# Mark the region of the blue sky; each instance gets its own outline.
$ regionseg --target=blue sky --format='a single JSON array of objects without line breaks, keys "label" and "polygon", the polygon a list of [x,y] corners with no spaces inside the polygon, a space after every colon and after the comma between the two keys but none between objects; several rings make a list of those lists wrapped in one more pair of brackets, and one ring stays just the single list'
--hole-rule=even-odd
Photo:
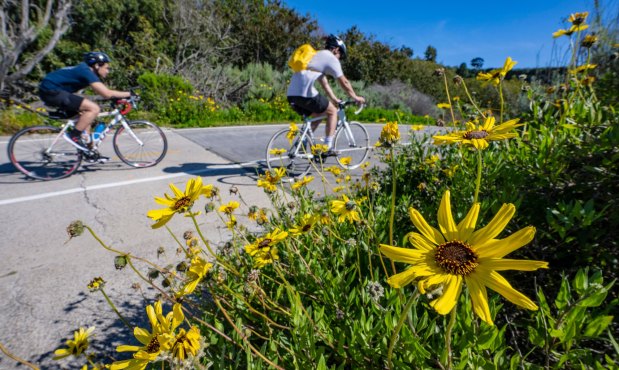
[{"label": "blue sky", "polygon": [[[319,24],[325,33],[340,33],[355,25],[365,34],[373,34],[377,40],[395,47],[405,45],[413,49],[415,57],[423,57],[427,46],[431,45],[437,49],[437,61],[448,66],[457,66],[464,62],[470,67],[471,58],[480,57],[484,59],[484,68],[501,67],[508,56],[518,62],[515,68],[541,67],[563,65],[567,62],[566,52],[569,46],[567,38],[553,39],[552,33],[561,28],[566,28],[565,20],[572,13],[593,10],[593,0],[570,0],[470,1],[458,0],[427,1],[325,0],[284,0],[285,4],[301,14],[310,14]],[[603,0],[602,5],[616,14],[619,0]]]}]

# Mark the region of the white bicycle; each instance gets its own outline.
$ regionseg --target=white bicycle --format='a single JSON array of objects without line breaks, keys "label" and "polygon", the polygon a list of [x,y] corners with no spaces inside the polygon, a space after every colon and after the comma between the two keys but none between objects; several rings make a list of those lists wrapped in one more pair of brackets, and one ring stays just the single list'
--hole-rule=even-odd
[{"label": "white bicycle", "polygon": [[[316,143],[311,127],[313,122],[325,119],[326,114],[318,117],[304,116],[302,128],[296,130],[292,128],[283,129],[275,133],[267,145],[266,154],[267,166],[269,170],[284,168],[288,177],[294,179],[302,177],[310,171],[313,162],[326,160],[319,153],[313,154],[311,149]],[[343,101],[338,104],[338,119],[334,142],[335,159],[341,167],[349,170],[357,168],[367,159],[370,149],[370,141],[368,132],[360,122],[349,122],[346,116],[345,107],[357,103],[353,101]],[[365,107],[361,105],[355,114],[359,113]]]},{"label": "white bicycle", "polygon": [[31,178],[41,180],[52,180],[67,177],[74,173],[79,167],[83,160],[95,164],[100,158],[98,148],[105,136],[112,130],[116,129],[113,136],[113,145],[116,155],[126,164],[133,167],[150,167],[160,163],[167,153],[167,139],[162,130],[155,124],[144,120],[128,121],[125,116],[132,108],[137,108],[137,95],[127,99],[110,99],[111,110],[99,113],[98,118],[109,117],[113,118],[105,126],[104,130],[99,134],[99,138],[93,141],[89,152],[82,152],[62,138],[65,132],[74,126],[78,117],[71,117],[64,111],[49,112],[48,120],[67,120],[60,127],[53,125],[26,127],[11,137],[8,146],[8,155],[11,162],[19,171]]}]

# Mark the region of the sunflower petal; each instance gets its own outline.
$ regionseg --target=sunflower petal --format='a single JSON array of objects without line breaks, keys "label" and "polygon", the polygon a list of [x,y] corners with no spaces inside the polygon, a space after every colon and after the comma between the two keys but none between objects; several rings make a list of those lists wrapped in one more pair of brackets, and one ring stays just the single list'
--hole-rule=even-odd
[{"label": "sunflower petal", "polygon": [[467,241],[470,236],[472,235],[475,230],[475,228],[480,208],[480,203],[475,203],[471,208],[463,220],[459,223],[457,227],[458,231],[458,235],[455,239],[462,241]]},{"label": "sunflower petal", "polygon": [[443,294],[438,298],[430,302],[430,305],[440,314],[445,315],[451,311],[455,305],[461,292],[462,284],[462,277],[457,275],[449,275],[443,288]]},{"label": "sunflower petal", "polygon": [[527,297],[513,288],[506,279],[502,277],[498,272],[491,271],[488,275],[484,280],[484,284],[489,288],[500,294],[508,300],[513,303],[524,308],[532,310],[537,310],[538,306],[532,301]]},{"label": "sunflower petal", "polygon": [[413,208],[409,208],[409,215],[415,227],[419,230],[421,234],[437,245],[443,244],[446,241],[440,231],[433,227],[428,224],[423,217],[417,210]]},{"label": "sunflower petal", "polygon": [[493,320],[489,308],[487,295],[487,291],[484,285],[480,283],[476,276],[480,273],[474,273],[465,277],[465,280],[468,287],[472,302],[475,313],[484,321],[490,325],[493,325]]},{"label": "sunflower petal", "polygon": [[515,206],[512,204],[503,204],[502,206],[490,223],[481,229],[474,232],[469,240],[470,245],[477,245],[482,244],[496,237],[504,229],[515,213]]},{"label": "sunflower petal", "polygon": [[534,271],[541,268],[548,268],[548,263],[544,261],[526,260],[502,259],[497,259],[492,258],[488,259],[480,259],[479,263],[484,265],[486,268],[497,271],[511,270],[526,271]]},{"label": "sunflower petal", "polygon": [[388,245],[380,244],[380,251],[387,257],[393,260],[398,262],[402,262],[410,264],[417,264],[421,262],[424,252],[416,249],[395,247]]},{"label": "sunflower petal", "polygon": [[395,288],[401,288],[409,284],[414,280],[416,276],[415,277],[414,269],[410,268],[402,272],[392,276],[387,279],[388,284]]},{"label": "sunflower petal", "polygon": [[501,258],[529,243],[534,237],[536,230],[534,227],[530,226],[520,230],[503,239],[491,240],[483,244],[478,246],[475,250],[481,258]]},{"label": "sunflower petal", "polygon": [[450,197],[450,193],[447,189],[443,195],[439,209],[438,216],[438,221],[440,230],[447,240],[455,240],[458,235],[458,230],[452,215]]},{"label": "sunflower petal", "polygon": [[423,250],[428,251],[434,250],[436,246],[429,240],[424,236],[418,233],[414,232],[409,232],[406,237],[412,245],[419,249]]}]

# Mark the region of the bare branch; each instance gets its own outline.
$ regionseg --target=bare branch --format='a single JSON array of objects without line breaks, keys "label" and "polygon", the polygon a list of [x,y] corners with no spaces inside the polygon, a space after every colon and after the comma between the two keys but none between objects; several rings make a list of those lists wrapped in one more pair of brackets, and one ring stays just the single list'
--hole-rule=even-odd
[{"label": "bare branch", "polygon": [[[31,4],[29,0],[20,0],[18,5],[18,0],[4,0],[0,6],[0,58],[0,92],[9,86],[14,85],[26,76],[55,46],[69,28],[69,19],[68,14],[71,7],[71,0],[47,0],[44,10],[35,5]],[[25,60],[23,53],[46,29],[53,29],[52,35],[49,41]]]}]

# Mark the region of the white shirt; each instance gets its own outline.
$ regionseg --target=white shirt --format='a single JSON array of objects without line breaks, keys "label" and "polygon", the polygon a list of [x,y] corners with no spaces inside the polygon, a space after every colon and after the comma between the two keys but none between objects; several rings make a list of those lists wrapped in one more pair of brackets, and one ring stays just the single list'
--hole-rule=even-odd
[{"label": "white shirt", "polygon": [[320,50],[313,57],[308,64],[307,69],[293,74],[287,92],[287,96],[313,97],[319,94],[314,85],[315,81],[322,75],[325,74],[333,77],[337,79],[344,76],[339,59],[329,50]]}]

